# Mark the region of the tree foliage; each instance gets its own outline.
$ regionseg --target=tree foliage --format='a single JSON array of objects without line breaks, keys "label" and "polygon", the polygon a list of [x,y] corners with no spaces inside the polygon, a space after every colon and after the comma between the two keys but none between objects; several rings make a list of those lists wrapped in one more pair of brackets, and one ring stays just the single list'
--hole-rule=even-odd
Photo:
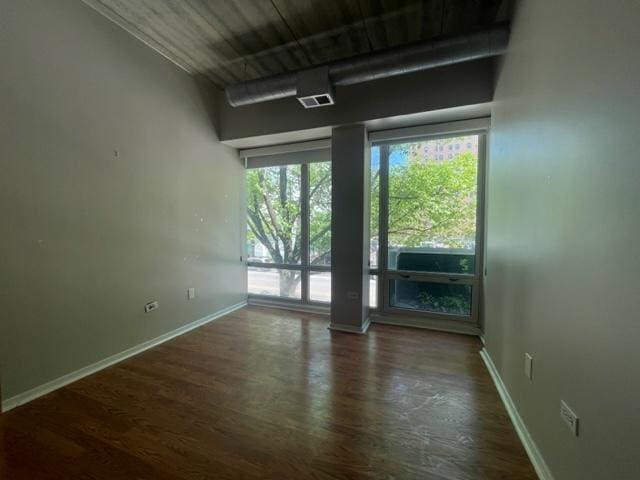
[{"label": "tree foliage", "polygon": [[[248,242],[260,242],[268,250],[271,262],[283,264],[300,264],[302,259],[302,242],[301,195],[302,181],[300,164],[247,170]],[[331,225],[331,165],[327,162],[309,164],[309,260],[311,264],[330,264]],[[300,281],[300,272],[292,270],[280,270],[280,288],[282,296],[292,296]]]},{"label": "tree foliage", "polygon": [[258,240],[269,252],[273,262],[282,264],[299,263],[301,256],[301,206],[300,202],[301,182],[300,165],[291,165],[248,170],[247,177],[248,235],[249,240]]},{"label": "tree foliage", "polygon": [[463,247],[473,241],[475,236],[477,159],[475,155],[466,152],[446,160],[424,160],[418,151],[410,151],[406,162],[392,166],[389,172],[389,246],[417,247],[429,245],[436,246],[445,246],[449,248]]},{"label": "tree foliage", "polygon": [[331,241],[331,165],[328,161],[322,163],[313,163],[309,165],[309,198],[310,220],[309,228],[310,262],[313,265],[330,265]]},{"label": "tree foliage", "polygon": [[[475,239],[477,157],[470,153],[463,153],[446,160],[426,159],[421,149],[421,142],[389,147],[397,160],[389,165],[389,245],[408,247],[435,246],[464,247]],[[300,264],[302,259],[302,244],[301,194],[302,182],[300,164],[247,170],[248,242],[261,243],[269,253],[271,262],[283,264]],[[309,164],[309,260],[311,264],[330,264],[331,228],[331,167],[329,162]],[[372,171],[371,192],[371,238],[378,238],[379,186],[379,170]],[[281,270],[281,295],[290,296],[300,282],[299,271]]]}]

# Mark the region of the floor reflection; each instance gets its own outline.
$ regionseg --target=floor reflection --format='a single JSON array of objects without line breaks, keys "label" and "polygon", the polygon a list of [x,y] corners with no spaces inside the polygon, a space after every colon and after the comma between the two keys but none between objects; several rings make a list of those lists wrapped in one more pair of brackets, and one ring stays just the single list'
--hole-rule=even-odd
[{"label": "floor reflection", "polygon": [[90,472],[92,478],[151,478],[165,480],[177,478],[320,479],[453,479],[504,478],[535,479],[535,475],[478,354],[479,342],[471,337],[375,324],[365,336],[327,330],[328,317],[252,307],[243,309],[75,383],[0,417],[0,474],[8,479],[83,478]]}]

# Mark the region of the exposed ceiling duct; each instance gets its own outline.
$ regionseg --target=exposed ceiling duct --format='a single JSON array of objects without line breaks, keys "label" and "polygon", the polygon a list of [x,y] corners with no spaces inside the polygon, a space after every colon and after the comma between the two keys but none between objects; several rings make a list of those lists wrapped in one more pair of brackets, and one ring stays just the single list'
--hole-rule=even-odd
[{"label": "exposed ceiling duct", "polygon": [[[331,86],[351,85],[379,79],[477,59],[500,55],[505,52],[509,38],[509,30],[507,26],[501,25],[491,29],[465,35],[397,47],[377,52],[370,53],[336,61],[327,65]],[[234,107],[297,96],[299,72],[291,72],[252,80],[229,86],[224,90],[230,105]]]}]

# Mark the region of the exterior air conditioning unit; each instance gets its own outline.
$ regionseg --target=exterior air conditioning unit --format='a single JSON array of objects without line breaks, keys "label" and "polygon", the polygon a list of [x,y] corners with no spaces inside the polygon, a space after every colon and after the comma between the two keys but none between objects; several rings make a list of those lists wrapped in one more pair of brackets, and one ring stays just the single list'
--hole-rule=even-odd
[{"label": "exterior air conditioning unit", "polygon": [[329,106],[335,104],[333,87],[330,82],[328,66],[324,66],[302,71],[297,74],[297,90],[296,97],[305,109]]}]

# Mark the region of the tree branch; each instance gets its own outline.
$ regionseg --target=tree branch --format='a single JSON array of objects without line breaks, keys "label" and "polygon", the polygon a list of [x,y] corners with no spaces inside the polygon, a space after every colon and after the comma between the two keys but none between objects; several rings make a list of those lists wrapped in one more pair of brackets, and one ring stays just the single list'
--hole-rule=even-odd
[{"label": "tree branch", "polygon": [[324,227],[310,239],[309,243],[312,244],[329,231],[330,231],[331,225],[329,224]]},{"label": "tree branch", "polygon": [[[270,222],[267,222],[262,213],[258,201],[257,196],[254,195],[253,210],[249,210],[249,215],[255,225],[256,229],[253,233],[258,239],[267,249],[275,261],[282,264],[282,259],[279,248],[278,241],[278,237],[272,229]],[[276,241],[274,246],[271,242],[272,237]],[[269,232],[271,239],[267,233],[265,227]]]},{"label": "tree branch", "polygon": [[324,182],[329,178],[330,174],[328,173],[323,176],[323,177],[320,181],[316,183],[315,187],[311,191],[309,195],[310,200],[311,199],[319,188],[322,187]]},{"label": "tree branch", "polygon": [[272,256],[274,260],[279,253],[277,244],[272,246],[271,240],[264,230],[264,224],[260,216],[255,214],[255,212],[249,212],[249,226],[253,233],[261,244],[265,246]]}]

